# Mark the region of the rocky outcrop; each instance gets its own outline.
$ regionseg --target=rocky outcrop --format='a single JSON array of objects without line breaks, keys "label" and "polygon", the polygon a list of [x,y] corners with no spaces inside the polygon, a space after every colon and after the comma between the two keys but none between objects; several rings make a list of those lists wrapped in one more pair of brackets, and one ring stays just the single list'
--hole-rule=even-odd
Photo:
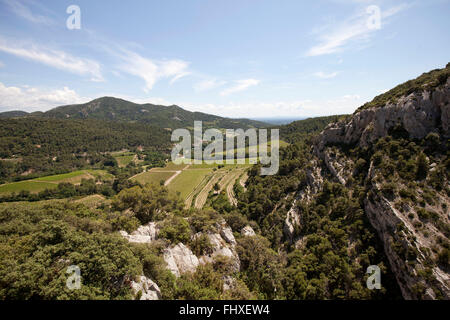
[{"label": "rocky outcrop", "polygon": [[[237,253],[235,249],[236,241],[231,229],[226,223],[224,219],[215,225],[214,231],[206,232],[209,241],[212,249],[209,254],[198,257],[184,244],[180,242],[174,246],[167,246],[163,252],[163,257],[167,265],[167,269],[171,271],[177,278],[187,272],[195,272],[199,264],[212,263],[217,256],[224,256],[230,259],[232,263],[233,271],[237,272],[240,268],[240,261]],[[146,225],[141,226],[135,231],[130,234],[124,231],[120,231],[120,234],[130,242],[139,243],[150,243],[158,238],[159,229],[156,223],[151,222]],[[197,233],[193,238],[198,237],[204,233]],[[255,232],[249,227],[253,233]]]},{"label": "rocky outcrop", "polygon": [[334,153],[329,151],[330,150],[325,149],[323,153],[323,159],[325,164],[328,169],[337,180],[340,184],[346,185],[348,178],[352,174],[345,169],[352,162],[348,159],[346,159],[340,155]]},{"label": "rocky outcrop", "polygon": [[414,92],[407,96],[402,97],[395,103],[389,103],[382,107],[365,109],[354,114],[349,120],[331,124],[315,139],[316,151],[321,153],[327,144],[356,144],[362,147],[366,147],[372,142],[381,137],[388,135],[391,130],[398,126],[404,127],[410,138],[417,139],[424,138],[429,132],[435,132],[440,127],[445,138],[450,138],[450,78],[448,78],[446,84],[431,91]]},{"label": "rocky outcrop", "polygon": [[236,243],[236,241],[231,228],[224,223],[226,222],[222,222],[222,223],[220,226],[220,236],[229,244],[234,246]]},{"label": "rocky outcrop", "polygon": [[125,231],[120,231],[120,234],[130,242],[139,243],[149,243],[157,239],[158,234],[159,230],[155,222],[151,222],[146,225],[142,226],[141,226],[136,230],[130,234],[129,234]]},{"label": "rocky outcrop", "polygon": [[288,211],[286,219],[284,224],[283,231],[285,236],[289,242],[289,243],[293,243],[295,235],[295,228],[300,225],[301,221],[300,220],[300,215],[297,208],[296,207],[297,199],[295,199],[290,210]]},{"label": "rocky outcrop", "polygon": [[[167,248],[164,251],[163,257],[167,264],[167,268],[177,277],[186,272],[195,272],[195,271],[199,264],[212,263],[217,256],[224,256],[230,259],[234,271],[237,272],[240,268],[240,261],[237,253],[235,249],[236,241],[232,232],[231,228],[226,225],[225,220],[216,225],[217,232],[207,232],[206,234],[211,246],[211,253],[198,257],[186,246],[182,243],[178,243],[176,246]],[[193,236],[193,239],[202,235],[204,233],[198,233]]]},{"label": "rocky outcrop", "polygon": [[135,296],[140,300],[157,300],[161,299],[161,292],[157,284],[150,279],[144,276],[140,276],[137,281],[132,281],[131,284],[132,289]]},{"label": "rocky outcrop", "polygon": [[[395,103],[387,103],[384,107],[364,109],[357,112],[349,119],[337,123],[331,124],[314,139],[314,150],[336,181],[346,185],[349,176],[353,176],[355,164],[345,155],[334,153],[334,149],[339,149],[340,144],[357,146],[365,148],[380,138],[391,134],[391,130],[403,130],[412,139],[421,139],[431,132],[436,132],[445,138],[450,138],[450,77],[445,84],[430,91],[418,91],[402,97]],[[420,233],[413,224],[413,219],[407,217],[418,217],[413,206],[401,212],[396,208],[395,199],[387,199],[380,190],[382,186],[377,184],[376,173],[371,163],[366,182],[366,187],[369,191],[364,200],[364,209],[371,223],[376,230],[384,246],[385,253],[405,299],[434,299],[438,298],[450,299],[450,276],[435,263],[436,259],[433,249],[436,244],[433,239],[447,237],[430,224],[423,226]],[[285,234],[289,236],[295,221],[293,214],[288,214],[285,225]],[[442,213],[441,217],[444,223],[448,223],[448,216]],[[424,236],[425,230],[434,237]]]},{"label": "rocky outcrop", "polygon": [[[450,276],[436,264],[430,263],[433,259],[430,257],[428,249],[433,247],[434,244],[430,237],[423,237],[423,231],[419,233],[413,224],[413,220],[407,218],[406,213],[402,213],[396,209],[392,202],[385,198],[380,191],[380,185],[374,181],[375,173],[373,164],[371,164],[368,174],[372,181],[371,186],[372,191],[370,196],[365,199],[364,204],[365,211],[372,225],[376,230],[383,243],[388,260],[395,275],[403,296],[406,299],[416,299],[420,298],[429,299],[436,299],[436,294],[432,288],[438,289],[444,298],[450,299]],[[432,276],[424,277],[419,275],[419,272],[424,270],[431,267]],[[430,228],[430,233],[445,237],[441,232],[430,225],[423,228]],[[419,296],[417,289],[418,284],[428,289],[423,296]],[[415,214],[413,208],[408,207],[406,211],[410,214]],[[449,218],[444,218],[447,224]],[[414,254],[407,254],[411,252]]]},{"label": "rocky outcrop", "polygon": [[173,247],[166,248],[164,251],[163,258],[167,264],[167,268],[177,277],[184,273],[189,272],[194,272],[199,264],[199,259],[193,254],[191,250],[182,243],[179,243]]},{"label": "rocky outcrop", "polygon": [[[212,248],[212,252],[210,254],[204,255],[199,258],[200,263],[209,263],[213,262],[216,257],[220,256],[224,256],[230,259],[232,264],[232,268],[234,272],[238,272],[240,268],[240,260],[235,248],[236,244],[236,241],[231,229],[231,228],[226,225],[225,220],[215,225],[219,232],[215,233],[211,232],[206,233],[209,241]],[[197,233],[193,238],[200,236],[202,233]]]},{"label": "rocky outcrop", "polygon": [[[373,199],[365,199],[365,211],[371,223],[377,231],[384,245],[385,251],[392,269],[405,299],[436,299],[436,294],[432,288],[437,288],[445,299],[450,299],[450,276],[436,265],[431,268],[432,272],[432,277],[423,277],[418,274],[419,270],[424,270],[430,266],[429,256],[427,256],[426,248],[431,248],[430,244],[423,241],[423,237],[416,233],[412,223],[396,210],[388,200],[381,196],[377,196]],[[417,255],[414,259],[409,260],[403,256],[403,252],[407,252],[412,249]],[[429,290],[425,290],[425,295],[419,296],[417,289],[419,283]]]},{"label": "rocky outcrop", "polygon": [[247,237],[255,236],[256,234],[252,227],[248,225],[243,228],[242,227],[241,234],[242,236]]},{"label": "rocky outcrop", "polygon": [[283,228],[283,233],[288,242],[292,244],[296,241],[296,229],[301,228],[301,213],[296,205],[298,203],[308,203],[311,199],[311,195],[317,193],[320,189],[323,183],[323,179],[318,161],[313,159],[310,164],[311,168],[306,170],[307,175],[306,176],[307,184],[305,188],[297,193],[296,197],[292,203],[290,208],[286,216]]}]

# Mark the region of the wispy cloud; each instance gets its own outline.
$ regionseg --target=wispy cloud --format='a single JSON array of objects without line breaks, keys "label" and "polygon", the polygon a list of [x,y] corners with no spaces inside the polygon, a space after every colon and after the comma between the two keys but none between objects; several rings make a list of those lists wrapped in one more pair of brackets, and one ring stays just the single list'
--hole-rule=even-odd
[{"label": "wispy cloud", "polygon": [[171,78],[170,83],[172,84],[182,78],[190,74],[187,70],[189,65],[189,63],[182,60],[155,60],[144,57],[137,53],[123,49],[123,54],[120,56],[123,62],[119,67],[123,72],[142,78],[145,82],[145,86],[144,90],[147,92],[152,89],[157,81],[163,78]]},{"label": "wispy cloud", "polygon": [[224,96],[234,93],[246,90],[250,87],[258,85],[260,81],[256,79],[241,79],[243,80],[239,80],[235,81],[235,85],[224,90],[220,93],[223,97]]},{"label": "wispy cloud", "polygon": [[22,18],[30,22],[35,23],[49,25],[53,24],[53,20],[51,18],[41,15],[33,13],[30,8],[24,5],[21,1],[17,0],[2,0],[9,8],[13,13]]},{"label": "wispy cloud", "polygon": [[80,75],[89,76],[92,81],[103,81],[100,64],[93,60],[84,58],[76,57],[60,50],[49,49],[32,43],[26,43],[18,44],[17,41],[11,41],[4,38],[0,37],[0,50],[7,53],[29,60],[41,63],[61,70]]},{"label": "wispy cloud", "polygon": [[[318,35],[318,41],[319,43],[310,48],[306,54],[308,56],[318,56],[340,52],[347,48],[350,44],[369,40],[378,29],[368,27],[367,23],[369,16],[365,8],[351,17],[339,23],[326,26],[322,28]],[[410,6],[410,5],[403,3],[402,4],[386,9],[381,9],[381,28],[386,25],[387,19],[404,10]]]},{"label": "wispy cloud", "polygon": [[226,81],[220,81],[216,79],[210,79],[202,81],[201,81],[195,84],[194,85],[193,87],[196,92],[201,92],[217,88],[226,84]]},{"label": "wispy cloud", "polygon": [[40,111],[47,110],[50,108],[61,105],[77,103],[83,103],[88,101],[91,99],[82,97],[73,90],[66,87],[59,89],[44,90],[36,87],[22,86],[24,87],[6,86],[0,82],[0,98],[2,111],[11,110]]},{"label": "wispy cloud", "polygon": [[330,79],[335,77],[340,73],[338,72],[326,73],[321,71],[319,72],[314,73],[314,77],[315,76],[321,79]]},{"label": "wispy cloud", "polygon": [[171,85],[178,81],[178,80],[191,74],[191,72],[183,72],[181,73],[180,73],[171,79],[169,83],[171,84],[169,85]]}]

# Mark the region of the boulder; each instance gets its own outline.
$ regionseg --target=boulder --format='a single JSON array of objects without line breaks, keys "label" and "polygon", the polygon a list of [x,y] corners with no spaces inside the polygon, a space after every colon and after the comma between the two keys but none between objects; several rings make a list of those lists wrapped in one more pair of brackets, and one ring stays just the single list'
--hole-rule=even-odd
[{"label": "boulder", "polygon": [[140,291],[140,295],[139,299],[142,300],[157,300],[161,299],[161,292],[157,284],[150,279],[142,275],[142,276],[139,277],[137,282],[132,280],[131,285],[134,294],[137,295]]},{"label": "boulder", "polygon": [[155,222],[151,222],[146,225],[142,226],[141,226],[136,230],[130,234],[129,234],[125,231],[120,231],[120,234],[130,242],[139,243],[149,243],[157,239],[158,234],[159,230]]},{"label": "boulder", "polygon": [[177,245],[171,248],[166,248],[164,251],[163,258],[167,264],[167,268],[177,277],[186,272],[194,272],[199,264],[199,259],[193,254],[191,250],[182,243],[178,243]]},{"label": "boulder", "polygon": [[221,228],[220,233],[221,237],[228,243],[232,245],[234,245],[236,244],[236,240],[235,239],[231,228],[227,226]]},{"label": "boulder", "polygon": [[244,236],[254,236],[256,235],[252,227],[248,225],[244,227],[241,231],[241,235]]}]

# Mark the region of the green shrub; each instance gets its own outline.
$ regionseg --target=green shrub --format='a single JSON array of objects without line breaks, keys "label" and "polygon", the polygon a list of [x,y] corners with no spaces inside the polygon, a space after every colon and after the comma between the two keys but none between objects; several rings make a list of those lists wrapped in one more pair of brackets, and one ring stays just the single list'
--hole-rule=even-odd
[{"label": "green shrub", "polygon": [[206,234],[202,234],[199,236],[195,237],[195,239],[191,241],[190,247],[194,254],[197,256],[207,255],[212,253],[213,251],[213,247],[210,242],[209,238]]},{"label": "green shrub", "polygon": [[159,236],[168,240],[173,244],[177,244],[177,243],[181,242],[185,244],[189,242],[191,235],[191,231],[190,226],[187,220],[182,217],[177,216],[173,216],[165,220],[162,224],[159,234]]}]

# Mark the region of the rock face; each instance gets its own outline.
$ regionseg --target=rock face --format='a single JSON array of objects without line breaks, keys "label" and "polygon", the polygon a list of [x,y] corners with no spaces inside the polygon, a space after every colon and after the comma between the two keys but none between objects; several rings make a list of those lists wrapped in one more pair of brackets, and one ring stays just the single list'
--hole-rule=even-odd
[{"label": "rock face", "polygon": [[125,231],[120,231],[120,234],[130,242],[139,243],[149,243],[157,239],[158,234],[159,230],[155,222],[151,222],[146,225],[142,226],[141,226],[135,231],[130,234],[129,234]]},{"label": "rock face", "polygon": [[171,248],[165,248],[163,256],[167,264],[167,268],[177,277],[186,272],[194,272],[199,264],[199,259],[193,254],[191,250],[182,243],[178,243],[177,245]]},{"label": "rock face", "polygon": [[[406,131],[411,139],[421,139],[431,132],[438,132],[445,138],[450,138],[450,77],[445,84],[430,91],[415,92],[401,98],[395,104],[389,103],[383,107],[366,109],[355,113],[349,120],[331,124],[314,139],[314,150],[336,181],[345,184],[348,177],[352,175],[351,170],[354,165],[351,160],[342,155],[329,153],[334,147],[342,144],[367,147],[381,137],[389,135],[391,130],[400,127]],[[439,267],[430,255],[434,244],[432,240],[417,231],[408,215],[417,216],[414,207],[408,207],[405,214],[396,209],[394,202],[386,199],[380,191],[381,187],[375,181],[375,176],[372,164],[370,164],[366,187],[373,192],[367,195],[364,201],[364,209],[371,223],[376,230],[384,246],[385,252],[403,295],[404,299],[436,299],[438,291],[442,299],[450,299],[450,275]],[[297,220],[294,213],[289,212],[285,224],[285,233],[288,239]],[[433,226],[425,226],[430,234],[445,238],[447,237]],[[425,287],[424,294],[418,295],[418,287]],[[449,222],[448,214],[441,217],[445,223]],[[426,269],[429,276],[422,275]],[[443,201],[448,202],[448,198]]]},{"label": "rock face", "polygon": [[389,103],[380,108],[371,108],[359,111],[348,121],[331,124],[315,139],[317,151],[321,152],[327,144],[336,144],[340,143],[349,144],[357,144],[362,147],[366,147],[370,143],[381,137],[388,135],[390,130],[400,125],[408,132],[410,138],[417,139],[424,138],[429,132],[435,132],[440,124],[442,127],[442,132],[445,138],[450,138],[450,78],[448,78],[446,84],[432,91],[416,92],[404,97],[400,98],[396,104]]},{"label": "rock face", "polygon": [[310,163],[313,169],[307,170],[307,185],[304,190],[299,191],[288,212],[285,220],[283,228],[283,232],[285,237],[291,244],[297,241],[296,236],[296,229],[301,228],[301,213],[297,207],[296,204],[300,202],[304,202],[308,203],[311,199],[311,194],[317,193],[320,189],[323,183],[323,179],[319,166],[318,161],[314,160]]},{"label": "rock face", "polygon": [[[435,299],[436,295],[432,288],[437,288],[442,293],[444,298],[450,299],[450,276],[436,264],[430,262],[431,258],[428,254],[428,250],[433,247],[434,243],[428,238],[423,236],[414,226],[412,220],[408,219],[406,215],[398,211],[390,201],[383,196],[381,192],[375,192],[372,197],[366,197],[364,204],[365,211],[371,223],[378,233],[381,239],[391,266],[403,295],[404,299],[417,299],[421,297],[416,294],[415,287],[419,284],[428,289],[422,298],[427,299]],[[417,258],[409,260],[403,256],[402,252],[409,250],[416,252]],[[429,266],[433,277],[424,277],[418,274],[418,270],[424,270]],[[429,232],[442,237],[446,237],[438,230],[432,227]],[[377,183],[372,182],[372,190],[379,190]],[[415,211],[411,208],[407,208],[410,214]],[[372,166],[369,175],[373,176]],[[414,261],[414,264],[409,263]]]},{"label": "rock face", "polygon": [[161,299],[161,292],[157,284],[150,279],[144,276],[140,276],[137,282],[133,281],[131,283],[132,289],[135,295],[141,294],[140,295],[139,299],[142,300],[157,300]]},{"label": "rock face", "polygon": [[283,229],[284,235],[291,244],[294,240],[295,234],[295,228],[301,224],[300,215],[295,205],[297,201],[295,199],[291,208],[288,212],[285,221]]}]

